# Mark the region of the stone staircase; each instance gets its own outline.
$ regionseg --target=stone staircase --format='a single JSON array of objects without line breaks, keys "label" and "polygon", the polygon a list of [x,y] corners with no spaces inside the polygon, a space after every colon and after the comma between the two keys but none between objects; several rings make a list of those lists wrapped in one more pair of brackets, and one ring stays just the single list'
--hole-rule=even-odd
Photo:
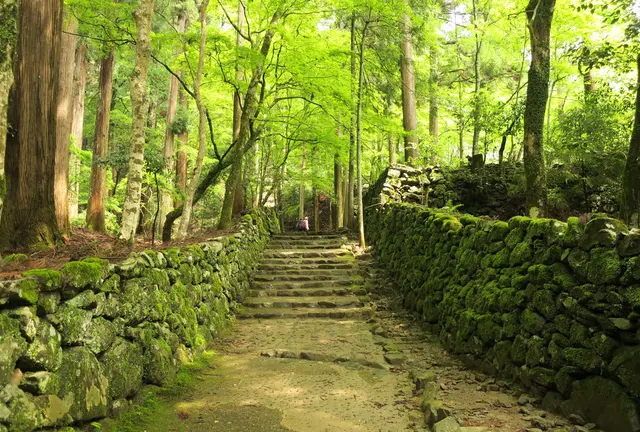
[{"label": "stone staircase", "polygon": [[281,234],[274,236],[263,256],[261,263],[253,278],[251,292],[238,315],[238,319],[303,318],[357,318],[370,315],[371,309],[365,306],[358,296],[367,294],[363,284],[363,278],[359,275],[357,262],[351,251],[342,247],[345,238],[338,234],[326,234],[318,235],[302,233],[298,234]]}]

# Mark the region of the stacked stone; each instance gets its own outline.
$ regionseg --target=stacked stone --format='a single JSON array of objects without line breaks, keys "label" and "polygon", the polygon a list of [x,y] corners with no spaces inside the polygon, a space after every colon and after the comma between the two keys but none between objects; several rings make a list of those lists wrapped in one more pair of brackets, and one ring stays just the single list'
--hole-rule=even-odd
[{"label": "stacked stone", "polygon": [[389,202],[400,202],[422,204],[428,204],[441,207],[445,205],[453,197],[446,187],[442,170],[438,167],[416,168],[400,165],[395,165],[388,169],[377,184],[373,186],[368,194],[369,197],[382,204]]},{"label": "stacked stone", "polygon": [[224,328],[235,308],[249,290],[249,279],[272,232],[279,231],[276,214],[257,211],[243,216],[238,233],[191,246],[130,254],[128,259],[116,265],[103,260],[91,258],[66,264],[60,271],[42,269],[25,272],[24,279],[0,282],[0,432],[23,432],[42,428],[59,427],[100,418],[127,407],[131,398],[146,384],[163,385],[171,380],[180,364],[187,362]]},{"label": "stacked stone", "polygon": [[515,217],[506,222],[496,221],[408,204],[389,204],[368,209],[367,226],[379,260],[395,278],[406,307],[416,312],[439,333],[443,343],[474,366],[486,372],[518,380],[566,415],[577,413],[606,430],[628,432],[640,430],[639,408],[640,392],[640,231],[630,230],[619,221],[605,217],[595,217],[584,227],[576,217],[565,223],[556,220]]}]

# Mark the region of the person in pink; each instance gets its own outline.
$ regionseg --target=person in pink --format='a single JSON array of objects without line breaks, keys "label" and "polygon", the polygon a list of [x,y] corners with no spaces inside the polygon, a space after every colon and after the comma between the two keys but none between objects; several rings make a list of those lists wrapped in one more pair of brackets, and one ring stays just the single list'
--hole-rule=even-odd
[{"label": "person in pink", "polygon": [[309,231],[309,219],[310,218],[306,217],[301,221],[301,230],[307,232]]}]

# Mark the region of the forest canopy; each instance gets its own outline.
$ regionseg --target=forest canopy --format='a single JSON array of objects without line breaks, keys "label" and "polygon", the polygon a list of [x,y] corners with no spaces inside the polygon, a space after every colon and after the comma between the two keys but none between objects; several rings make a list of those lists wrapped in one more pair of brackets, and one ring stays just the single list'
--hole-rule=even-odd
[{"label": "forest canopy", "polygon": [[490,171],[507,182],[505,172],[518,173],[516,182],[527,199],[524,211],[535,216],[562,216],[552,210],[569,206],[559,189],[562,182],[582,184],[586,202],[604,195],[615,204],[611,210],[624,221],[637,226],[640,209],[640,142],[638,100],[640,4],[629,0],[558,2],[554,0],[439,0],[57,0],[45,2],[13,0],[0,4],[0,197],[4,202],[0,224],[0,250],[15,250],[62,245],[78,230],[87,229],[116,236],[129,245],[137,239],[182,239],[201,231],[231,229],[234,217],[259,206],[277,207],[284,227],[291,229],[296,218],[311,217],[313,228],[334,229],[345,226],[364,235],[361,194],[390,165],[439,166],[472,174],[492,163],[504,168]]}]

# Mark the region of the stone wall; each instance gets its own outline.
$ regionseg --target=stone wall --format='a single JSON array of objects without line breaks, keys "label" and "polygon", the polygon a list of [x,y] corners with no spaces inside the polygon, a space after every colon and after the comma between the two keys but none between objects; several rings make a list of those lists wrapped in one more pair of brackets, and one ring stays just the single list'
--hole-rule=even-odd
[{"label": "stone wall", "polygon": [[473,366],[488,373],[518,380],[544,400],[545,406],[567,415],[577,413],[610,432],[640,432],[639,406],[640,396],[640,231],[631,230],[613,218],[593,218],[584,227],[576,217],[565,223],[555,220],[514,217],[506,223],[412,204],[394,203],[383,197],[387,205],[379,203],[384,180],[371,190],[368,200],[366,222],[369,238],[375,245],[377,258],[394,279],[407,307],[417,314],[437,332],[445,346]]},{"label": "stone wall", "polygon": [[67,263],[60,271],[43,269],[25,272],[24,279],[0,282],[0,432],[19,432],[89,421],[123,409],[144,384],[162,385],[171,380],[179,365],[192,359],[193,355],[204,348],[228,322],[234,309],[248,290],[249,278],[271,234],[279,230],[277,218],[274,213],[253,212],[242,217],[238,233],[191,246],[132,254],[127,260],[115,265],[103,260],[93,259]]}]

